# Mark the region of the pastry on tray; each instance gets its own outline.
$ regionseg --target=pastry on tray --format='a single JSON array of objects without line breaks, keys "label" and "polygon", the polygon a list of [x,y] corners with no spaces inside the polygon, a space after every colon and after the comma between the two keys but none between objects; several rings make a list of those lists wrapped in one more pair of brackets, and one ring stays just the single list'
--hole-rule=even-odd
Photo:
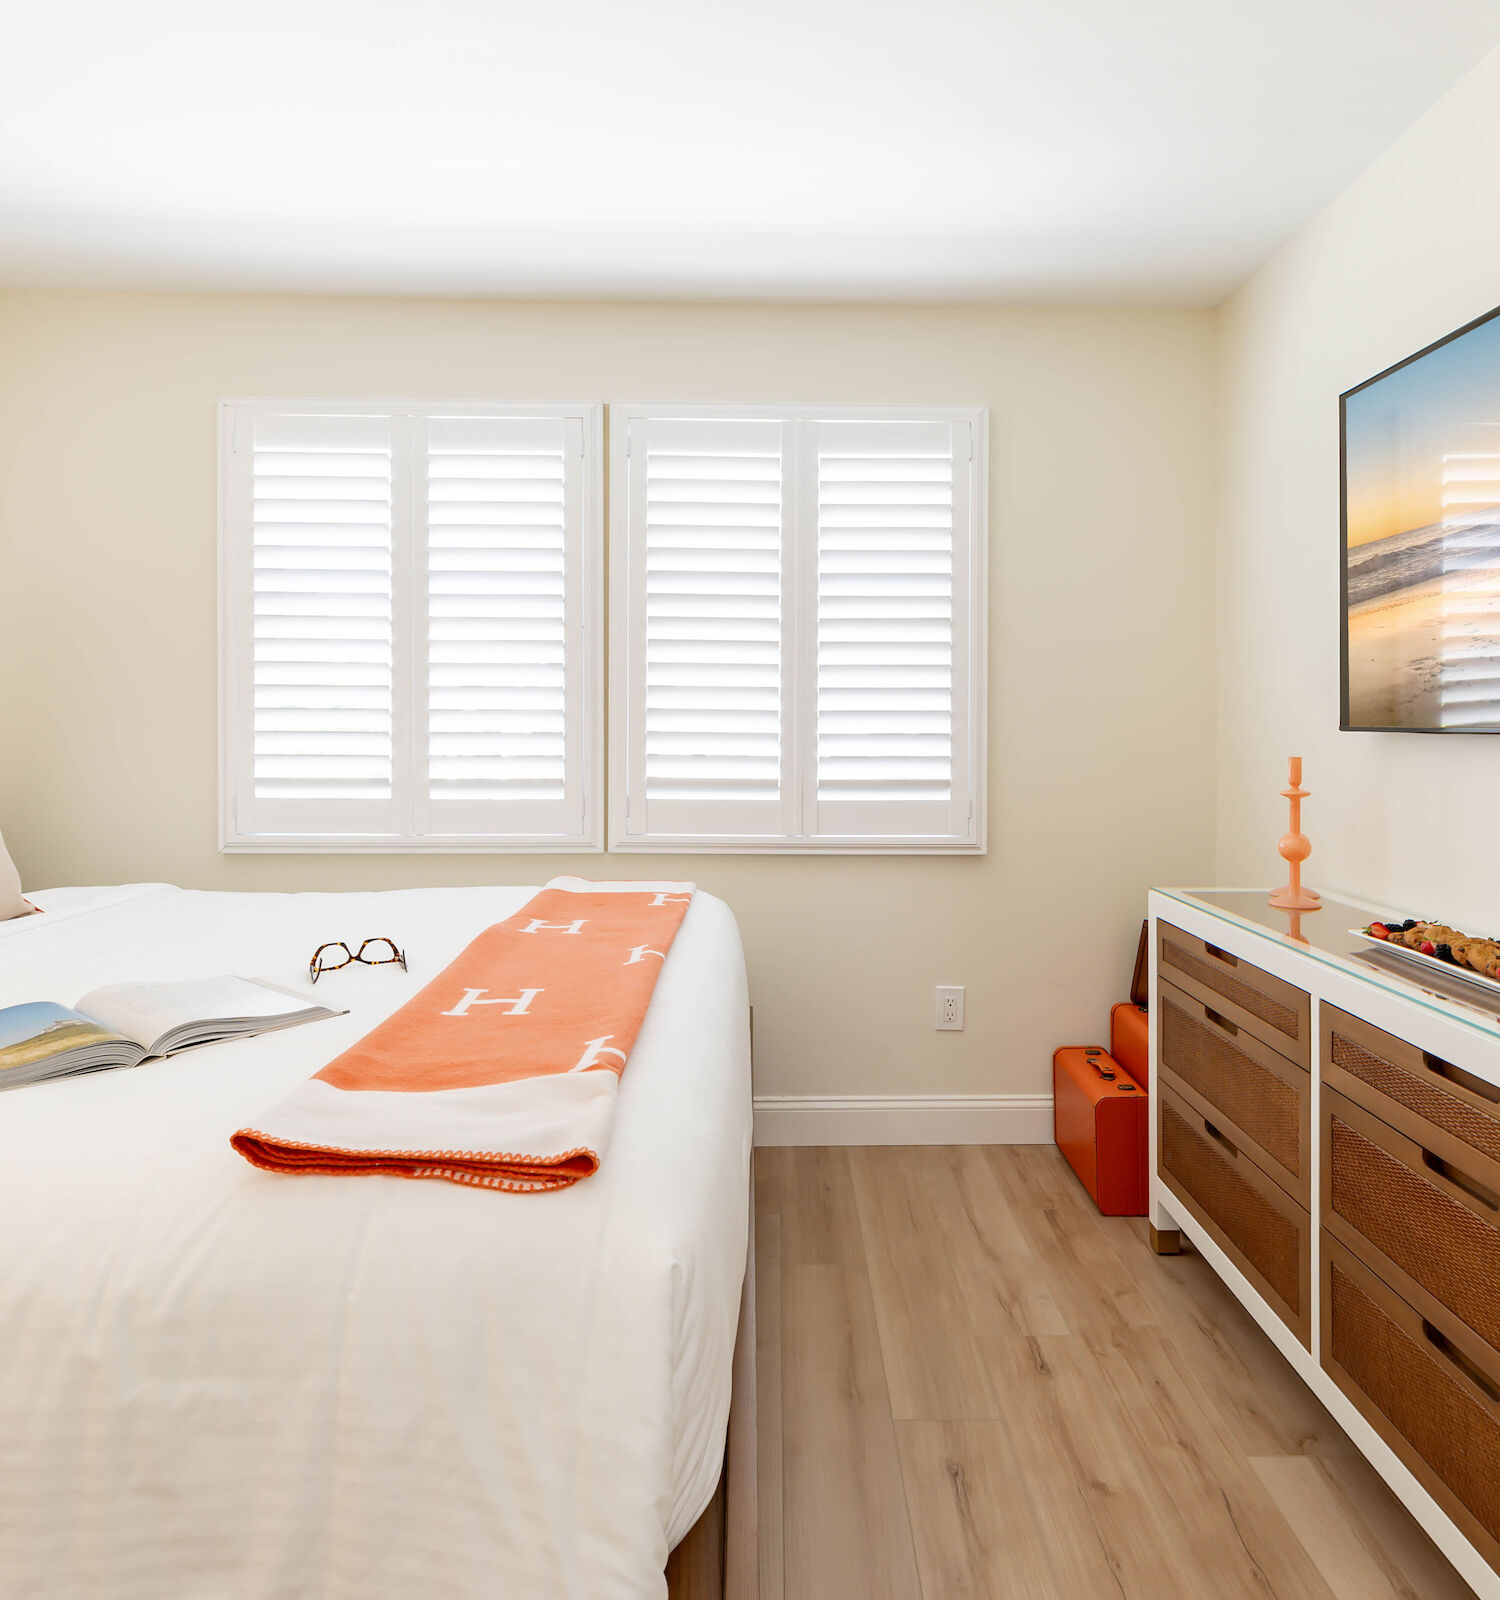
[{"label": "pastry on tray", "polygon": [[1500,941],[1468,935],[1444,924],[1411,919],[1398,922],[1373,922],[1364,931],[1371,937],[1396,943],[1500,981]]}]

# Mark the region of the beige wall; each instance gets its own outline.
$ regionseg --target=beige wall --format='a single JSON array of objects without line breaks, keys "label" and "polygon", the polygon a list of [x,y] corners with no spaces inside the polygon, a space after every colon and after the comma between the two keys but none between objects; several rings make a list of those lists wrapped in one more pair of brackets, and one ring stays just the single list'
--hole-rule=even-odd
[{"label": "beige wall", "polygon": [[[760,1093],[1022,1094],[1047,1089],[1052,1047],[1102,1037],[1107,1003],[1124,992],[1147,884],[1204,879],[1212,861],[1212,318],[1204,312],[630,306],[14,292],[0,295],[0,819],[27,885],[155,879],[214,889],[347,888],[540,880],[559,870],[638,875],[643,858],[220,856],[215,828],[215,399],[225,394],[711,401],[988,403],[992,416],[989,856],[982,859],[651,857],[651,870],[693,877],[737,910],[751,964]],[[968,986],[967,1031],[934,1033],[932,986]]]},{"label": "beige wall", "polygon": [[1500,833],[1494,800],[1500,792],[1500,740],[1492,736],[1339,733],[1339,615],[1338,394],[1500,303],[1500,54],[1483,62],[1244,287],[1222,311],[1222,452],[1219,575],[1219,879],[1231,883],[1265,883],[1279,865],[1274,845],[1284,827],[1283,758],[1298,751],[1306,758],[1305,826],[1314,846],[1307,881],[1488,931],[1500,925]]}]

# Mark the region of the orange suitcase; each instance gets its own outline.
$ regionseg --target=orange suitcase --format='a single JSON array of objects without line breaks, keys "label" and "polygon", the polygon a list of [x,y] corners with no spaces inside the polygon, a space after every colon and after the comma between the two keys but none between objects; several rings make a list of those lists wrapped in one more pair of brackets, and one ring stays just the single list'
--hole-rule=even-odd
[{"label": "orange suitcase", "polygon": [[1053,1057],[1055,1141],[1105,1216],[1145,1216],[1147,1208],[1148,1095],[1103,1049],[1091,1047],[1062,1047]]},{"label": "orange suitcase", "polygon": [[1150,1090],[1148,1016],[1145,1009],[1131,1002],[1123,1002],[1112,1006],[1110,1017],[1110,1053],[1143,1090]]}]

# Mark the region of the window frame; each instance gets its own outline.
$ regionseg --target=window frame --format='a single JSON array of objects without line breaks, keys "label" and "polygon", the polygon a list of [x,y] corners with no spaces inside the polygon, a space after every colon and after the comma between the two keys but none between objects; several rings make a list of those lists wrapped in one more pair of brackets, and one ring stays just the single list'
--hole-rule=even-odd
[{"label": "window frame", "polygon": [[[625,853],[810,855],[983,855],[987,853],[988,511],[989,411],[987,405],[926,406],[811,404],[687,404],[626,402],[609,404],[610,529],[609,534],[609,851]],[[629,432],[634,420],[776,420],[786,424],[825,422],[944,422],[969,425],[972,448],[968,464],[967,599],[968,659],[954,664],[955,687],[964,673],[969,817],[967,835],[718,835],[630,832],[632,613],[633,566]],[[816,809],[808,799],[816,757],[815,710],[810,724],[804,664],[798,659],[806,629],[798,620],[816,581],[816,522],[805,528],[817,486],[792,445],[797,481],[783,486],[783,504],[798,521],[785,542],[795,561],[794,584],[784,580],[783,635],[783,659],[792,658],[799,681],[797,724],[805,749],[792,754],[803,770],[782,773],[786,791],[797,788],[796,809],[801,817]]]},{"label": "window frame", "polygon": [[[218,400],[218,696],[219,852],[226,854],[427,854],[600,853],[605,847],[604,792],[605,724],[602,701],[604,600],[604,406],[598,402],[528,402],[427,399],[231,396]],[[241,557],[250,529],[243,524],[245,461],[236,450],[238,422],[257,413],[362,416],[510,417],[578,422],[582,433],[582,466],[579,477],[577,678],[580,698],[577,718],[583,818],[577,834],[403,833],[378,834],[258,833],[239,829],[237,816],[246,715],[242,677],[248,611]],[[407,497],[397,496],[395,524],[407,523],[406,560],[396,553],[394,607],[422,606],[413,494],[426,468],[408,463]],[[396,698],[410,695],[415,658],[394,662]],[[397,757],[411,764],[412,780],[422,782],[411,743]],[[413,821],[425,816],[426,807],[419,793],[413,806]]]}]

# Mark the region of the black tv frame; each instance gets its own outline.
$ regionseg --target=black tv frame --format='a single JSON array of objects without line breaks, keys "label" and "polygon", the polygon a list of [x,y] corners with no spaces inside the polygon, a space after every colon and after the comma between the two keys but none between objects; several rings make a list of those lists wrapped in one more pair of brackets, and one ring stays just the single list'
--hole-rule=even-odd
[{"label": "black tv frame", "polygon": [[1347,402],[1352,397],[1500,316],[1499,305],[1445,336],[1342,393],[1339,398],[1340,581],[1339,588],[1340,620],[1340,731],[1400,734],[1465,735],[1500,735],[1500,728],[1410,728],[1356,725],[1349,721],[1348,575],[1348,478],[1347,455]]}]

